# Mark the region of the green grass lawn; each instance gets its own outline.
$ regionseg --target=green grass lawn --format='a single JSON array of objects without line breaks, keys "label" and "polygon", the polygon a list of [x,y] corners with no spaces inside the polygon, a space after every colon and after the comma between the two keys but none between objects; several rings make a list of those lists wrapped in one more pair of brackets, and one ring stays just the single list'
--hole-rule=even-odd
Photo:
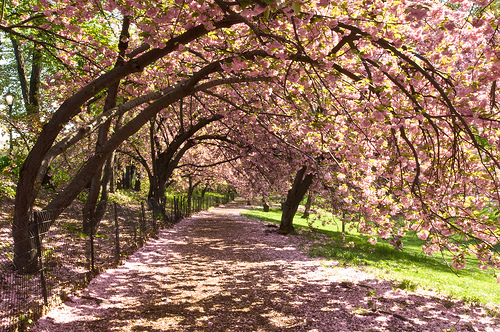
[{"label": "green grass lawn", "polygon": [[[401,288],[412,290],[418,287],[435,290],[470,303],[484,304],[491,303],[496,305],[500,304],[500,285],[493,276],[495,272],[491,270],[483,271],[477,267],[479,261],[474,257],[470,257],[465,268],[458,271],[451,268],[446,262],[451,260],[452,255],[447,252],[440,253],[429,256],[422,251],[421,246],[424,242],[416,237],[414,233],[410,233],[403,238],[404,248],[396,251],[387,241],[380,239],[374,247],[368,241],[369,236],[347,231],[344,238],[342,237],[340,221],[336,219],[331,223],[323,226],[321,221],[315,221],[310,229],[307,219],[302,219],[298,213],[293,223],[298,232],[311,238],[311,243],[306,250],[313,256],[318,256],[330,260],[337,260],[344,264],[361,266],[381,277],[397,281],[396,285]],[[281,211],[273,208],[269,213],[261,210],[246,210],[241,214],[247,217],[280,224]]]}]

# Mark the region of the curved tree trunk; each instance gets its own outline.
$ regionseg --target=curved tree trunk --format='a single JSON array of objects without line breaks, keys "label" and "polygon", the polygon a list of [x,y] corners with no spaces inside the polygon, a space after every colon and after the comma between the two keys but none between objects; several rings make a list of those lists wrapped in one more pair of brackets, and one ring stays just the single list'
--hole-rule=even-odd
[{"label": "curved tree trunk", "polygon": [[[97,227],[105,213],[108,198],[109,182],[111,178],[110,174],[113,170],[112,163],[115,154],[111,153],[106,162],[105,167],[101,166],[91,181],[90,191],[87,200],[83,209],[83,233],[90,235]],[[115,68],[123,65],[125,52],[128,47],[128,43],[122,40],[128,40],[129,35],[130,17],[124,16],[119,44],[118,45],[119,51],[117,59],[115,64]],[[103,113],[115,107],[117,103],[117,98],[119,89],[120,81],[117,81],[109,87],[105,103],[103,109]],[[95,150],[98,151],[107,140],[111,125],[111,118],[99,128],[98,137]],[[117,122],[116,129],[120,128],[120,122]],[[100,196],[99,204],[97,203]]]},{"label": "curved tree trunk", "polygon": [[[202,118],[196,123],[185,130],[181,127],[181,132],[177,135],[163,152],[157,154],[154,152],[155,148],[154,144],[151,143],[153,161],[153,179],[152,177],[153,183],[150,182],[150,191],[149,195],[156,198],[157,202],[164,208],[165,204],[165,191],[172,174],[178,165],[181,159],[190,148],[196,145],[196,143],[192,138],[197,132],[211,123],[219,120],[223,118],[221,114],[216,114],[209,118]],[[152,131],[149,135],[153,135]]]},{"label": "curved tree trunk", "polygon": [[156,155],[155,134],[154,136],[155,130],[155,122],[153,118],[149,122],[150,150],[152,165],[151,172],[148,172],[149,183],[150,187],[148,195],[148,199],[155,198],[158,202],[159,200],[158,175],[156,163]]},{"label": "curved tree trunk", "polygon": [[291,188],[288,192],[286,201],[283,204],[283,211],[280,226],[278,232],[281,234],[288,234],[294,231],[293,223],[293,219],[300,203],[312,183],[314,176],[312,173],[305,175],[307,169],[304,165],[297,173],[294,180],[293,184]]}]

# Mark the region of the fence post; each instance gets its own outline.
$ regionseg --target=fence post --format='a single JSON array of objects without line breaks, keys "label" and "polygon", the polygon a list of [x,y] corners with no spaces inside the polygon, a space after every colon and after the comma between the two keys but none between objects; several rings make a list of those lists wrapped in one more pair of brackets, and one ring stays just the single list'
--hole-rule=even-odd
[{"label": "fence post", "polygon": [[94,226],[92,226],[90,230],[90,266],[92,275],[94,272],[95,274],[95,256],[94,252],[95,252],[94,240],[94,236],[96,231],[96,227]]},{"label": "fence post", "polygon": [[176,220],[179,221],[182,217],[182,203],[181,198],[179,195],[177,198],[177,211]]},{"label": "fence post", "polygon": [[119,233],[118,217],[117,208],[117,204],[115,201],[114,206],[114,212],[115,232],[115,263],[118,264],[120,260],[120,252]]},{"label": "fence post", "polygon": [[141,201],[141,210],[140,229],[140,245],[142,246],[144,242],[144,237],[146,232],[145,227],[145,213],[144,202]]},{"label": "fence post", "polygon": [[169,220],[171,224],[173,224],[177,221],[175,219],[174,208],[174,200],[171,198],[166,198],[166,200],[170,200],[169,207]]},{"label": "fence post", "polygon": [[42,223],[41,212],[34,212],[34,223],[33,228],[36,246],[37,248],[37,255],[39,263],[40,273],[40,279],[42,290],[42,294],[44,301],[44,305],[48,307],[48,301],[46,281],[43,264],[42,256],[41,241],[39,231],[41,221]]},{"label": "fence post", "polygon": [[173,199],[173,218],[174,222],[177,222],[178,221],[177,214],[178,205],[177,202],[177,197],[175,196],[171,199]]},{"label": "fence post", "polygon": [[182,220],[182,201],[180,196],[178,197],[177,198],[177,205],[178,203],[177,210],[177,216],[176,218],[178,222],[181,218]]},{"label": "fence post", "polygon": [[134,245],[137,245],[137,224],[135,220],[136,219],[132,219],[131,221],[133,229]]},{"label": "fence post", "polygon": [[183,201],[182,196],[179,196],[179,220],[181,220],[184,214],[184,199]]},{"label": "fence post", "polygon": [[188,211],[187,200],[182,197],[181,195],[181,204],[182,208],[181,213],[181,219],[185,217],[188,213]]},{"label": "fence post", "polygon": [[156,210],[154,206],[152,208],[154,209],[152,209],[153,211],[153,234],[156,234]]},{"label": "fence post", "polygon": [[180,196],[178,196],[177,199],[177,214],[176,218],[178,222],[181,218],[182,220],[182,201]]}]

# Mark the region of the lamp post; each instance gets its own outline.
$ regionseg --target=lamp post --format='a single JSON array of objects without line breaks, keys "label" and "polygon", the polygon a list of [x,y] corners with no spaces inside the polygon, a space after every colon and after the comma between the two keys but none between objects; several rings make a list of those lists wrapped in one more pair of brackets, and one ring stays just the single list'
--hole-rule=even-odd
[{"label": "lamp post", "polygon": [[[14,99],[14,95],[9,91],[4,97],[7,104],[9,108],[8,113],[8,117],[10,121],[11,118],[12,110]],[[13,150],[12,143],[12,130],[10,126],[9,127],[9,153],[12,153],[12,148]]]}]

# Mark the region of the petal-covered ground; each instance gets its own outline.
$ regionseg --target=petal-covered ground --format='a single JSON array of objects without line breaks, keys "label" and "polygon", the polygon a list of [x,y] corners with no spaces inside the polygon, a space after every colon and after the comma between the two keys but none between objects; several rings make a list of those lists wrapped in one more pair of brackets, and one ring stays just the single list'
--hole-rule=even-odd
[{"label": "petal-covered ground", "polygon": [[298,248],[298,243],[306,240],[300,236],[284,236],[274,233],[272,228],[264,223],[239,216],[241,205],[233,203],[213,209],[183,220],[172,228],[161,231],[157,239],[153,239],[117,268],[108,270],[92,280],[88,287],[37,321],[33,331],[298,331],[500,331],[500,320],[488,316],[483,309],[451,301],[430,292],[421,291],[413,293],[393,288],[390,282],[377,279],[371,275],[356,269],[339,267],[335,263],[312,259]]}]

